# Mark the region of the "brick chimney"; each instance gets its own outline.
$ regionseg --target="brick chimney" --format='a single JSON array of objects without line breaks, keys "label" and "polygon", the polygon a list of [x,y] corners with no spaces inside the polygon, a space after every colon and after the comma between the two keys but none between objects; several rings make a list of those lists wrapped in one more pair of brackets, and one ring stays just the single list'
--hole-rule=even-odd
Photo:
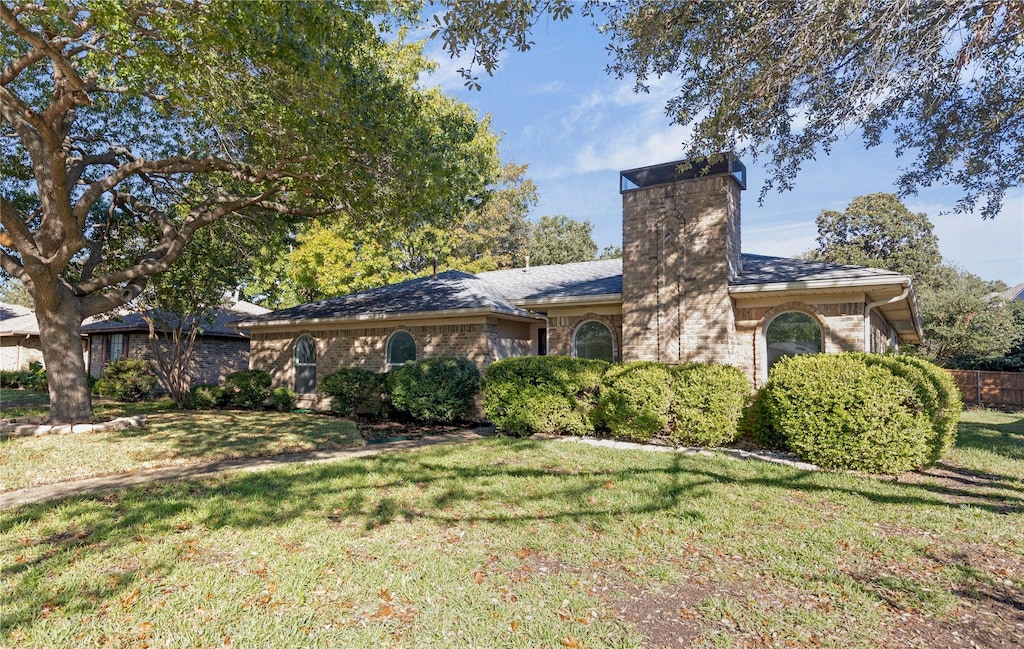
[{"label": "brick chimney", "polygon": [[740,226],[740,191],[745,189],[745,167],[736,159],[729,159],[713,164],[679,161],[620,172],[623,207],[623,360],[652,360],[673,364],[734,358],[736,345],[734,312],[727,285],[741,271]]}]

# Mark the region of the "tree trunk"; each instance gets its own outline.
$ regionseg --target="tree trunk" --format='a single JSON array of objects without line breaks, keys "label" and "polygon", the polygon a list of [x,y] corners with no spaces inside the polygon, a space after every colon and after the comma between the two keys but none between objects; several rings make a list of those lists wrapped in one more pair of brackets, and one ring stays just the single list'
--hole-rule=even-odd
[{"label": "tree trunk", "polygon": [[36,299],[36,315],[39,327],[41,345],[50,393],[50,422],[56,424],[80,423],[89,422],[94,419],[80,332],[82,318],[80,300],[64,287],[58,286],[54,300]]}]

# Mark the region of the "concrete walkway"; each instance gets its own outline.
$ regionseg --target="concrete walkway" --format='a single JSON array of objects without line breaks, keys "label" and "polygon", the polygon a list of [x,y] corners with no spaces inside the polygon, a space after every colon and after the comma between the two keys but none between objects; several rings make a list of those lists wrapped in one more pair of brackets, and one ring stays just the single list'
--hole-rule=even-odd
[{"label": "concrete walkway", "polygon": [[438,445],[468,442],[481,439],[482,435],[473,429],[434,436],[325,451],[313,451],[272,456],[223,460],[193,465],[158,468],[29,487],[0,493],[0,510],[61,498],[120,489],[147,483],[204,478],[232,472],[247,471],[260,471],[300,463],[326,462],[377,456],[384,453],[415,449]]}]

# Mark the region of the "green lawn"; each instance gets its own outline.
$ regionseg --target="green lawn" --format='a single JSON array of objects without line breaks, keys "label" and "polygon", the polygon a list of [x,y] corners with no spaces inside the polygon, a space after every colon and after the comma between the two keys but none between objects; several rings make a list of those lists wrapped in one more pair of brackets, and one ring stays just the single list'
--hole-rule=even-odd
[{"label": "green lawn", "polygon": [[0,491],[99,475],[241,457],[260,456],[364,444],[359,432],[351,421],[330,416],[293,413],[230,411],[176,411],[169,400],[136,404],[98,403],[95,408],[98,416],[107,417],[147,413],[148,427],[100,433],[15,437],[0,442]]},{"label": "green lawn", "polygon": [[897,482],[837,473],[805,472],[755,461],[607,449],[575,444],[493,438],[476,443],[153,487],[0,511],[0,643],[21,647],[843,647],[1019,647],[1024,640],[1024,456],[1024,415],[968,412],[957,452],[933,472],[902,477]]}]

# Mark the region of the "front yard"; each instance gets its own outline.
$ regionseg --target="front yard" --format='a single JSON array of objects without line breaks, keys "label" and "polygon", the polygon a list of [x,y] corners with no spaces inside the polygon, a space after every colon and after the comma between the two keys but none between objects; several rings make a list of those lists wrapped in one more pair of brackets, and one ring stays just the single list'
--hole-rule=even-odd
[{"label": "front yard", "polygon": [[[895,482],[840,473],[809,473],[774,465],[715,456],[631,452],[556,442],[493,438],[474,444],[151,487],[0,512],[0,644],[22,647],[368,647],[957,647],[1018,647],[1024,640],[1024,415],[967,412],[958,448],[948,462],[925,474],[910,474]],[[202,443],[169,423],[160,435],[179,440],[145,452],[157,456]],[[121,440],[126,447],[144,448],[138,438]],[[231,427],[226,418],[209,429]]]}]

